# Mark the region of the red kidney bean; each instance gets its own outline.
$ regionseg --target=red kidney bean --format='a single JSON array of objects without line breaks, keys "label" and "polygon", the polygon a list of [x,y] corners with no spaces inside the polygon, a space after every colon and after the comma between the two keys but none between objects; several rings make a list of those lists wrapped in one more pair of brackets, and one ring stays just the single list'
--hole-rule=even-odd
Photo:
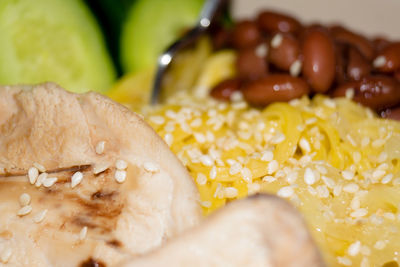
[{"label": "red kidney bean", "polygon": [[211,33],[212,38],[211,39],[213,46],[214,49],[217,50],[222,49],[230,45],[231,33],[229,30],[222,27],[217,27],[219,28],[214,28],[212,32]]},{"label": "red kidney bean", "polygon": [[300,51],[300,47],[299,42],[293,35],[289,34],[280,34],[282,40],[278,46],[274,47],[271,44],[269,52],[269,61],[279,69],[283,70],[288,71],[295,60],[296,61],[299,57]]},{"label": "red kidney bean", "polygon": [[396,80],[394,78],[382,75],[377,75],[375,76],[371,76],[365,77],[358,81],[349,82],[341,85],[333,92],[333,97],[345,96],[347,91],[352,88],[355,92],[353,100],[373,109],[378,111],[387,108],[393,107],[400,102],[400,83]]},{"label": "red kidney bean", "polygon": [[366,58],[360,53],[358,49],[353,47],[349,47],[348,54],[347,76],[350,80],[359,80],[363,77],[367,76],[370,74],[372,67]]},{"label": "red kidney bean", "polygon": [[375,37],[372,41],[373,46],[376,52],[376,53],[380,53],[384,48],[388,46],[391,42],[384,37],[383,37],[377,36],[379,37]]},{"label": "red kidney bean", "polygon": [[400,107],[398,107],[391,109],[387,109],[385,110],[380,112],[381,117],[391,119],[400,121]]},{"label": "red kidney bean", "polygon": [[[400,69],[400,42],[396,42],[392,43],[387,46],[379,53],[374,62],[376,69],[381,72],[393,72]],[[378,58],[382,58],[383,56],[384,60],[383,64],[376,65]]]},{"label": "red kidney bean", "polygon": [[250,47],[255,45],[259,42],[261,38],[261,34],[256,23],[252,21],[242,21],[238,23],[237,23],[234,28],[232,34],[232,42],[234,47],[239,49],[244,48]]},{"label": "red kidney bean", "polygon": [[372,44],[369,40],[362,36],[356,33],[350,31],[340,26],[334,26],[332,27],[331,28],[331,32],[335,40],[336,41],[341,42],[352,45],[358,48],[361,53],[369,60],[372,60],[374,56],[374,49]]},{"label": "red kidney bean", "polygon": [[218,100],[229,101],[231,96],[234,92],[239,91],[242,83],[241,82],[238,78],[233,78],[222,81],[218,84],[211,90],[210,95]]},{"label": "red kidney bean", "polygon": [[[267,49],[266,44],[261,44],[257,46],[250,48],[241,49],[238,53],[236,64],[236,68],[238,73],[238,75],[241,79],[248,80],[255,80],[263,77],[267,75],[268,71],[268,65],[266,59],[266,53],[261,53],[264,51],[258,52],[262,49]],[[266,46],[263,48],[260,46]]]},{"label": "red kidney bean", "polygon": [[400,82],[400,70],[397,70],[394,74],[394,78],[398,81]]},{"label": "red kidney bean", "polygon": [[335,76],[335,51],[334,44],[329,34],[322,30],[318,29],[310,29],[304,37],[302,50],[303,60],[303,74],[314,91],[320,93],[326,92],[330,88]]},{"label": "red kidney bean", "polygon": [[335,80],[337,84],[340,84],[347,81],[347,69],[348,59],[347,54],[348,46],[344,44],[340,43],[335,43],[335,53],[336,57],[335,66]]},{"label": "red kidney bean", "polygon": [[273,74],[264,78],[251,82],[243,87],[242,92],[245,99],[251,104],[259,106],[264,106],[277,101],[288,101],[302,96],[309,93],[309,88],[306,82],[302,79],[297,77],[293,77],[287,74]]},{"label": "red kidney bean", "polygon": [[301,27],[300,22],[294,18],[282,13],[275,12],[269,11],[265,11],[260,13],[257,19],[257,22],[261,30],[262,30],[268,33],[274,33],[278,32],[289,33],[296,33]]}]

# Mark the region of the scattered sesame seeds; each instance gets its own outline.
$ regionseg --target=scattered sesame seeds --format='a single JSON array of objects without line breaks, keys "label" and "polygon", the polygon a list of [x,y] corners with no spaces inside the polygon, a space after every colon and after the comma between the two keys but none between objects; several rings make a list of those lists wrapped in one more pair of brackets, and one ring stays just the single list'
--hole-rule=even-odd
[{"label": "scattered sesame seeds", "polygon": [[200,162],[205,166],[213,166],[214,162],[214,161],[210,156],[206,155],[202,155],[200,158]]},{"label": "scattered sesame seeds", "polygon": [[47,178],[48,174],[44,172],[40,174],[37,179],[35,183],[35,185],[36,187],[40,187],[42,184]]},{"label": "scattered sesame seeds", "polygon": [[394,175],[390,173],[390,174],[385,175],[381,180],[382,185],[383,184],[387,184],[392,180],[393,176]]},{"label": "scattered sesame seeds", "polygon": [[31,198],[29,194],[25,193],[24,193],[22,194],[21,194],[19,198],[19,202],[21,206],[22,207],[26,206],[30,204]]},{"label": "scattered sesame seeds", "polygon": [[373,141],[371,145],[373,145],[371,146],[375,148],[379,148],[383,147],[383,146],[385,143],[386,142],[385,139],[377,139]]},{"label": "scattered sesame seeds", "polygon": [[283,198],[287,198],[291,197],[294,193],[294,190],[292,186],[287,186],[280,188],[277,193],[278,196]]},{"label": "scattered sesame seeds", "polygon": [[353,217],[357,218],[366,216],[368,213],[367,209],[363,208],[360,208],[356,210],[352,212],[351,212],[350,216]]},{"label": "scattered sesame seeds", "polygon": [[198,173],[196,180],[196,182],[200,185],[205,185],[207,182],[207,176],[202,173]]},{"label": "scattered sesame seeds", "polygon": [[144,170],[148,172],[155,173],[159,172],[160,170],[157,164],[152,162],[146,162],[143,164]]},{"label": "scattered sesame seeds", "polygon": [[164,124],[165,122],[165,118],[161,116],[152,116],[148,119],[155,124],[160,125]]},{"label": "scattered sesame seeds", "polygon": [[115,164],[116,168],[119,170],[125,170],[128,166],[127,162],[121,159],[118,159]]},{"label": "scattered sesame seeds", "polygon": [[98,174],[102,172],[103,172],[109,168],[109,167],[108,163],[98,163],[100,164],[96,164],[93,168],[93,172],[94,174]]},{"label": "scattered sesame seeds", "polygon": [[86,239],[88,228],[87,226],[84,226],[81,230],[79,234],[79,240],[82,241],[85,239]]},{"label": "scattered sesame seeds", "polygon": [[283,36],[279,33],[278,34],[274,34],[276,35],[272,38],[271,43],[271,47],[274,48],[278,48],[281,44],[283,40]]},{"label": "scattered sesame seeds", "polygon": [[306,120],[305,119],[305,124],[308,125],[309,125],[313,124],[317,122],[317,118],[313,117],[311,118],[310,118]]},{"label": "scattered sesame seeds", "polygon": [[354,163],[359,163],[361,159],[361,153],[357,151],[353,152],[352,156]]},{"label": "scattered sesame seeds", "polygon": [[352,261],[349,258],[345,257],[337,257],[337,259],[338,263],[346,266],[350,266],[352,265]]},{"label": "scattered sesame seeds", "polygon": [[263,152],[262,155],[261,160],[264,161],[268,162],[272,161],[274,156],[272,151],[267,150]]},{"label": "scattered sesame seeds", "polygon": [[353,183],[350,183],[348,184],[343,187],[343,191],[349,193],[355,193],[359,190],[359,186],[357,184]]},{"label": "scattered sesame seeds", "polygon": [[100,155],[101,154],[103,154],[105,149],[105,141],[101,141],[97,143],[95,148],[95,152]]},{"label": "scattered sesame seeds", "polygon": [[360,252],[361,248],[361,242],[359,241],[357,241],[353,243],[348,247],[348,253],[349,255],[354,257],[355,256]]},{"label": "scattered sesame seeds", "polygon": [[27,215],[32,211],[32,207],[29,205],[27,205],[18,210],[17,215],[22,217],[23,216]]},{"label": "scattered sesame seeds", "polygon": [[345,170],[341,172],[342,176],[345,180],[351,180],[353,179],[355,175],[354,172],[353,172],[349,170]]},{"label": "scattered sesame seeds", "polygon": [[1,255],[0,256],[1,262],[7,264],[10,259],[12,255],[12,249],[9,247],[4,248],[1,252]]},{"label": "scattered sesame seeds", "polygon": [[306,168],[305,172],[304,173],[304,180],[306,184],[311,185],[315,183],[316,181],[315,175],[311,168]]},{"label": "scattered sesame seeds", "polygon": [[35,167],[30,167],[28,170],[28,175],[29,181],[31,184],[35,184],[36,181],[39,175],[39,172],[37,168]]},{"label": "scattered sesame seeds", "polygon": [[36,214],[33,219],[33,220],[35,223],[39,223],[43,221],[48,211],[46,208],[45,210],[43,210],[37,213]]},{"label": "scattered sesame seeds", "polygon": [[302,62],[299,60],[295,60],[291,65],[289,69],[289,71],[290,75],[295,77],[299,75],[301,71],[302,67]]},{"label": "scattered sesame seeds", "polygon": [[[242,168],[241,164],[235,161],[234,161],[229,170],[229,174],[232,175],[234,175],[240,172]],[[229,165],[229,162],[228,163]]]},{"label": "scattered sesame seeds", "polygon": [[271,175],[272,174],[276,172],[279,168],[279,164],[278,161],[274,160],[273,160],[269,162],[267,168],[267,174]]},{"label": "scattered sesame seeds", "polygon": [[381,163],[387,160],[388,156],[386,152],[381,152],[383,153],[379,153],[381,154],[379,155],[377,161],[378,159],[378,163]]},{"label": "scattered sesame seeds", "polygon": [[377,241],[374,245],[374,248],[378,250],[383,250],[386,246],[386,242],[382,240]]},{"label": "scattered sesame seeds", "polygon": [[237,197],[238,193],[238,190],[234,187],[226,187],[225,190],[225,197],[229,198],[233,198]]},{"label": "scattered sesame seeds", "polygon": [[47,178],[42,182],[43,186],[47,188],[52,186],[57,182],[58,178],[56,177],[50,177],[48,178]]},{"label": "scattered sesame seeds", "polygon": [[363,137],[361,141],[361,147],[365,147],[369,145],[370,143],[370,138],[368,137]]},{"label": "scattered sesame seeds", "polygon": [[305,151],[306,153],[310,153],[311,152],[311,148],[310,144],[307,139],[306,140],[303,136],[299,141],[299,145],[301,149]]},{"label": "scattered sesame seeds", "polygon": [[40,164],[35,162],[34,164],[33,162],[33,166],[39,170],[39,171],[43,173],[43,172],[47,171],[46,170],[44,166]]},{"label": "scattered sesame seeds", "polygon": [[78,172],[80,171],[76,172],[72,175],[71,180],[71,188],[73,188],[77,186],[79,184],[80,184],[83,178],[83,176],[82,172]]},{"label": "scattered sesame seeds", "polygon": [[168,146],[171,146],[173,143],[173,135],[170,133],[166,133],[164,137],[164,139]]},{"label": "scattered sesame seeds", "polygon": [[119,183],[121,183],[125,182],[127,174],[126,171],[120,170],[116,170],[114,176],[115,180]]},{"label": "scattered sesame seeds", "polygon": [[202,207],[206,208],[210,208],[212,205],[213,204],[209,201],[201,201],[200,203]]},{"label": "scattered sesame seeds", "polygon": [[373,66],[376,68],[378,68],[382,67],[386,64],[387,60],[386,60],[385,56],[381,56],[383,55],[376,57],[373,62]]},{"label": "scattered sesame seeds", "polygon": [[279,132],[278,132],[270,139],[270,143],[273,144],[278,144],[283,142],[286,138],[284,134]]},{"label": "scattered sesame seeds", "polygon": [[258,45],[255,50],[255,55],[256,53],[257,57],[263,58],[267,56],[268,52],[268,47],[265,43],[261,43],[263,44]]},{"label": "scattered sesame seeds", "polygon": [[378,180],[382,178],[386,173],[386,171],[379,169],[375,169],[377,170],[374,170],[372,174],[372,178]]},{"label": "scattered sesame seeds", "polygon": [[248,183],[251,183],[252,181],[252,177],[253,179],[252,175],[251,170],[248,168],[245,167],[241,169],[240,172],[242,176],[243,180],[244,180]]},{"label": "scattered sesame seeds", "polygon": [[334,108],[332,109],[336,108],[336,102],[333,100],[329,98],[328,98],[324,100],[323,103],[324,105],[330,108]]},{"label": "scattered sesame seeds", "polygon": [[352,88],[348,88],[350,89],[347,89],[345,93],[345,97],[348,99],[353,99],[355,95],[355,90]]}]

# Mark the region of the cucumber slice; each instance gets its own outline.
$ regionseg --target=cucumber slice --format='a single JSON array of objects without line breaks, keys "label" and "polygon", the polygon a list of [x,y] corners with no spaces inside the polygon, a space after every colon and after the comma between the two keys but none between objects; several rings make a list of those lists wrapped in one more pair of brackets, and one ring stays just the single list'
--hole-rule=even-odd
[{"label": "cucumber slice", "polygon": [[109,88],[115,78],[115,71],[105,47],[99,28],[90,12],[81,0],[0,0],[0,84],[37,83],[47,81],[55,81],[65,88],[75,92],[83,92],[88,90],[103,91]]},{"label": "cucumber slice", "polygon": [[189,28],[195,24],[204,0],[138,0],[132,7],[128,15],[126,23],[123,27],[121,41],[121,60],[123,67],[126,72],[130,72],[148,68],[155,65],[158,55],[170,44],[180,36]]}]

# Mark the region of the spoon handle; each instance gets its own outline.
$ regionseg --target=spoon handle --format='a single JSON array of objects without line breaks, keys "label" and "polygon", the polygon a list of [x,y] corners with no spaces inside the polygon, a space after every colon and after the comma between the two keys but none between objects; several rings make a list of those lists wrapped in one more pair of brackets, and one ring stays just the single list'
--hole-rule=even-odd
[{"label": "spoon handle", "polygon": [[156,75],[155,76],[151,96],[151,104],[154,105],[158,103],[160,97],[162,82],[163,77],[175,54],[184,48],[191,44],[199,38],[205,31],[210,25],[212,21],[216,14],[219,7],[224,0],[207,0],[203,7],[198,20],[196,26],[189,31],[181,38],[168,47],[158,58]]}]

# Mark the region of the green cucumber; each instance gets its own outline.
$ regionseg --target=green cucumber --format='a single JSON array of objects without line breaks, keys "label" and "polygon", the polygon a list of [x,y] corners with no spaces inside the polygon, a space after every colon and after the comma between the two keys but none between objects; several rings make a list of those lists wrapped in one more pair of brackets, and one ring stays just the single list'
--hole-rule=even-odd
[{"label": "green cucumber", "polygon": [[90,90],[104,91],[110,87],[115,78],[115,71],[105,47],[103,38],[96,22],[89,10],[81,0],[0,0],[0,84],[38,83],[46,81],[52,81],[58,83],[66,89],[76,92],[82,92]]},{"label": "green cucumber", "polygon": [[197,19],[204,1],[202,0],[138,0],[132,6],[122,30],[121,45],[121,61],[125,72],[133,72],[151,67],[155,65],[158,55],[169,45],[179,37],[187,30],[194,25]]}]

